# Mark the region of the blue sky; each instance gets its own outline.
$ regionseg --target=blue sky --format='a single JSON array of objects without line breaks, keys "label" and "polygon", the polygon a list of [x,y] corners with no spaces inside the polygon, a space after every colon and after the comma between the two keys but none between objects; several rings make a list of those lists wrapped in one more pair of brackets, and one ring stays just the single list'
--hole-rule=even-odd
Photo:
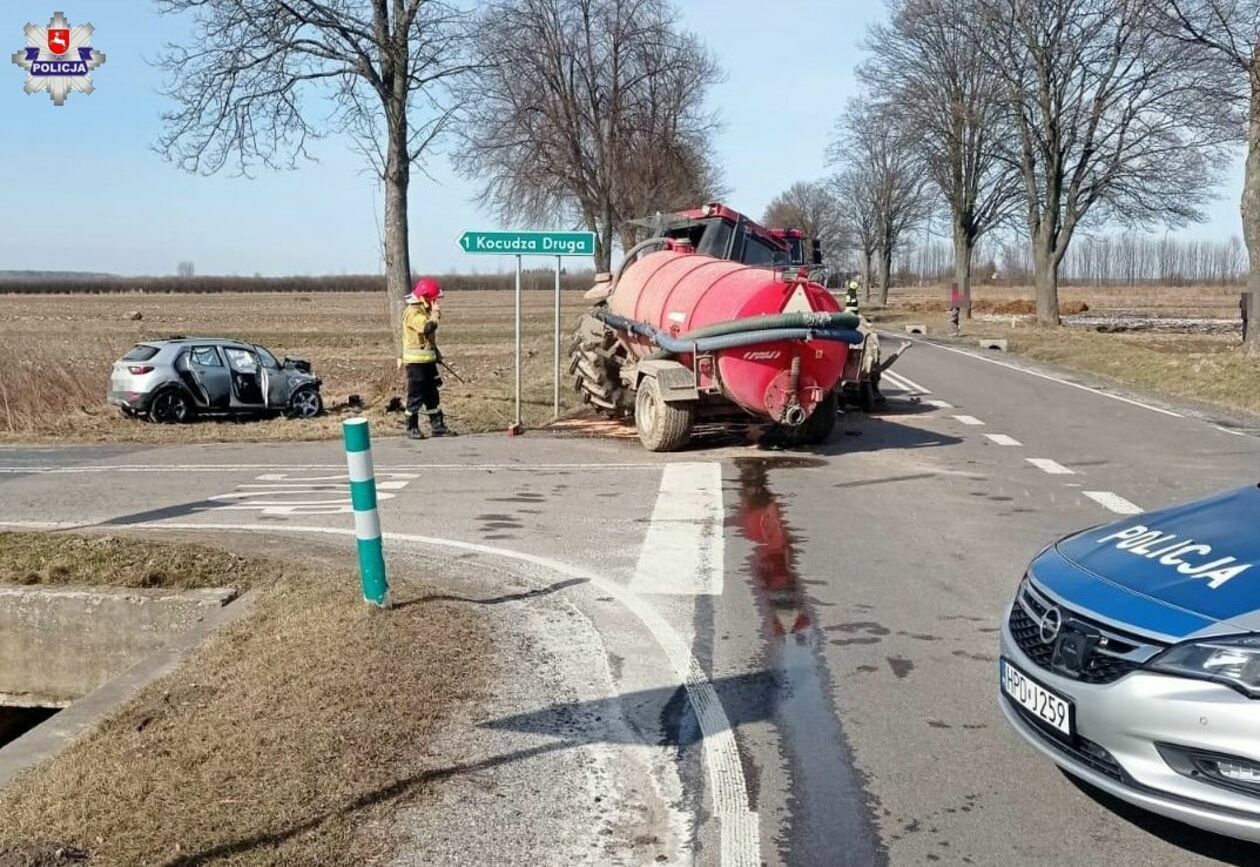
[{"label": "blue sky", "polygon": [[[0,203],[9,216],[7,230],[0,231],[0,269],[85,270],[132,274],[173,274],[178,261],[193,260],[198,272],[251,275],[371,273],[380,271],[377,225],[380,196],[360,157],[334,136],[313,147],[318,160],[287,173],[258,170],[255,177],[189,175],[170,166],[150,148],[160,132],[161,74],[148,65],[165,41],[181,39],[186,23],[157,15],[148,0],[61,0],[45,3],[5,0],[0,13]],[[682,0],[683,24],[703,36],[726,70],[727,79],[711,92],[725,124],[715,144],[736,208],[757,216],[775,194],[797,180],[812,180],[826,173],[824,152],[836,118],[856,88],[853,72],[864,27],[880,15],[881,4],[872,0]],[[429,158],[430,179],[415,173],[410,197],[413,268],[433,272],[499,270],[504,260],[464,255],[455,242],[463,229],[499,227],[473,200],[474,186],[452,174],[442,153]],[[46,24],[54,8],[64,11],[72,25],[92,23],[96,47],[107,54],[106,64],[94,74],[96,93],[71,95],[64,107],[55,108],[46,94],[25,95],[22,71],[7,59],[24,45],[24,24]],[[1235,166],[1211,212],[1211,223],[1187,231],[1208,238],[1240,234],[1237,202],[1242,168]]]}]

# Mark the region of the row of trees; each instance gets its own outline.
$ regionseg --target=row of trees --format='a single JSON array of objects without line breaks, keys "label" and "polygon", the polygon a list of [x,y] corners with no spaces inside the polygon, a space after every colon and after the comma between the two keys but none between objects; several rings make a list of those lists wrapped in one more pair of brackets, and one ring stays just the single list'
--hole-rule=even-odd
[{"label": "row of trees", "polygon": [[867,93],[846,110],[831,151],[839,174],[833,184],[845,207],[857,252],[867,271],[874,261],[881,293],[886,293],[893,252],[909,230],[938,214],[949,227],[953,249],[953,278],[961,292],[964,314],[969,314],[972,268],[977,244],[989,233],[1016,230],[1025,236],[1041,322],[1058,324],[1058,279],[1081,230],[1118,222],[1141,230],[1196,221],[1219,176],[1229,143],[1245,136],[1251,146],[1242,210],[1255,290],[1260,257],[1260,65],[1256,58],[1260,3],[1247,0],[888,0],[888,21],[869,30],[865,45],[869,59],[858,69]]},{"label": "row of trees", "polygon": [[[1059,268],[1060,282],[1073,285],[1133,285],[1148,284],[1166,286],[1217,285],[1244,285],[1249,265],[1241,239],[1236,236],[1224,242],[1122,233],[1080,236],[1070,247]],[[976,243],[971,271],[975,285],[1029,285],[1033,280],[1035,265],[1026,239],[992,232]],[[956,277],[953,243],[919,236],[899,246],[892,263],[892,272],[897,279],[911,282],[948,283]]]},{"label": "row of trees", "polygon": [[472,7],[443,0],[155,0],[160,11],[192,18],[188,43],[169,46],[159,62],[167,74],[168,109],[158,150],[187,171],[213,173],[230,166],[245,174],[256,166],[291,167],[305,157],[310,141],[332,132],[350,136],[384,187],[383,251],[393,312],[397,315],[412,272],[407,238],[412,173],[441,141],[450,144],[456,168],[480,184],[483,201],[507,220],[567,223],[597,233],[596,268],[608,270],[615,240],[633,243],[633,228],[616,237],[629,217],[696,204],[717,194],[723,184],[708,147],[717,119],[705,109],[706,92],[722,75],[714,58],[694,36],[679,29],[672,0],[495,0]]}]

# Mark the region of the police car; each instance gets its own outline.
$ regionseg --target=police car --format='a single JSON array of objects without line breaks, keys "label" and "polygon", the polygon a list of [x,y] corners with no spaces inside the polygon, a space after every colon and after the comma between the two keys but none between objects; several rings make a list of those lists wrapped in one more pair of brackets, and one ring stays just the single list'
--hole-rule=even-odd
[{"label": "police car", "polygon": [[1260,488],[1254,486],[1078,533],[1050,546],[1033,560],[1003,618],[998,699],[1006,719],[1029,744],[1071,774],[1127,802],[1199,828],[1260,843]]}]

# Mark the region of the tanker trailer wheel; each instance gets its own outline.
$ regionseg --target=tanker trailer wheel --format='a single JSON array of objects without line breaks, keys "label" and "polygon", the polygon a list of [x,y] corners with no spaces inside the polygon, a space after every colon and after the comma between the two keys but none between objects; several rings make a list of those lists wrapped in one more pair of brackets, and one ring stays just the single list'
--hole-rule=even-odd
[{"label": "tanker trailer wheel", "polygon": [[571,341],[569,371],[574,377],[574,387],[579,396],[598,411],[607,414],[615,414],[620,409],[623,388],[620,381],[620,361],[623,354],[614,334],[603,322],[589,314],[584,314]]},{"label": "tanker trailer wheel", "polygon": [[834,430],[837,422],[838,408],[838,400],[835,391],[829,391],[822,401],[818,403],[810,416],[800,425],[794,428],[780,425],[780,434],[788,446],[797,446],[818,445],[828,440]]},{"label": "tanker trailer wheel", "polygon": [[695,408],[693,402],[680,402],[668,403],[664,401],[657,380],[653,377],[644,377],[638,387],[635,404],[635,422],[640,440],[649,451],[660,452],[675,451],[683,447],[689,442],[695,415]]}]

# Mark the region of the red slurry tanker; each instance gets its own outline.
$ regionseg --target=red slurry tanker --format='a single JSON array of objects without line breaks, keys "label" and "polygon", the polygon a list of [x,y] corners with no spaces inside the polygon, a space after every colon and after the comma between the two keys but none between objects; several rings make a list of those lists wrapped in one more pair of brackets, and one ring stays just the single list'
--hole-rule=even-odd
[{"label": "red slurry tanker", "polygon": [[699,209],[644,221],[657,234],[628,251],[619,269],[586,294],[595,305],[581,320],[571,348],[571,368],[579,394],[596,409],[611,414],[633,414],[641,441],[651,451],[671,451],[686,445],[695,422],[754,417],[775,423],[786,441],[802,444],[820,443],[832,432],[838,412],[834,388],[844,370],[850,347],[862,344],[857,315],[843,312],[833,296],[810,277],[811,266],[800,265],[800,239],[768,230],[716,202]]}]

